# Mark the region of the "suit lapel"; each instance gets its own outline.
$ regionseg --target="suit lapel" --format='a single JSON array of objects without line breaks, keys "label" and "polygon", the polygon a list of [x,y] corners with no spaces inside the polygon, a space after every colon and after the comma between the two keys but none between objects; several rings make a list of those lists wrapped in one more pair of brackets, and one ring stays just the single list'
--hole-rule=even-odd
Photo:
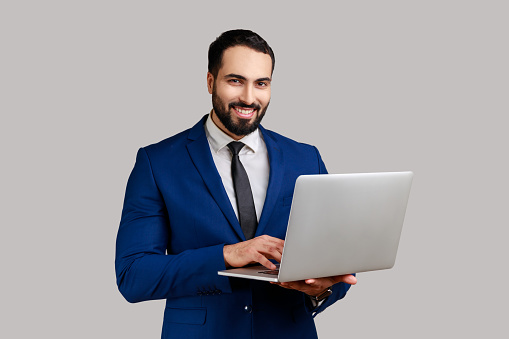
[{"label": "suit lapel", "polygon": [[285,165],[282,151],[277,143],[267,132],[261,125],[260,127],[267,149],[269,158],[270,168],[269,181],[264,206],[256,232],[255,236],[262,235],[266,227],[274,209],[277,204],[277,201],[284,176]]},{"label": "suit lapel", "polygon": [[204,128],[205,119],[208,117],[206,115],[202,120],[191,129],[188,136],[190,142],[187,146],[188,151],[192,161],[200,174],[207,187],[209,192],[241,240],[246,240],[239,223],[223,185],[221,178],[214,163]]}]

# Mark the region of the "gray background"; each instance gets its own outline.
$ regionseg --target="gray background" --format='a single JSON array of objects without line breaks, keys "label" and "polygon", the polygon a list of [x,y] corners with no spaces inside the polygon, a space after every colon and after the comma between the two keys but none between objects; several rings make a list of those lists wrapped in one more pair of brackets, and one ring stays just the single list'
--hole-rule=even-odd
[{"label": "gray background", "polygon": [[224,30],[241,27],[255,30],[273,46],[277,58],[270,106],[263,126],[295,139],[318,146],[331,173],[414,170],[415,177],[396,266],[392,270],[360,274],[358,283],[347,296],[316,319],[320,338],[356,337],[427,338],[507,337],[507,327],[508,189],[507,132],[509,61],[507,1],[315,1],[303,3],[292,1],[232,1],[190,2],[174,5],[169,1],[88,1],[2,1],[0,5],[0,119],[1,175],[0,251],[2,260],[0,298],[2,338],[159,338],[164,304],[161,300],[129,305],[116,290],[114,271],[114,245],[126,181],[133,166],[137,149],[192,126],[211,106],[205,80],[208,44]]}]

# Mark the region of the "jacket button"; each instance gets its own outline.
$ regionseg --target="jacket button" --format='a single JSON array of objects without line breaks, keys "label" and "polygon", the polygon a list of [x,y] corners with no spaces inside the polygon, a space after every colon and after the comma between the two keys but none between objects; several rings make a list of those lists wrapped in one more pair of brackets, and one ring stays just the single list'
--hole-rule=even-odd
[{"label": "jacket button", "polygon": [[246,305],[245,307],[244,305],[244,311],[247,313],[252,313],[252,307],[250,305]]}]

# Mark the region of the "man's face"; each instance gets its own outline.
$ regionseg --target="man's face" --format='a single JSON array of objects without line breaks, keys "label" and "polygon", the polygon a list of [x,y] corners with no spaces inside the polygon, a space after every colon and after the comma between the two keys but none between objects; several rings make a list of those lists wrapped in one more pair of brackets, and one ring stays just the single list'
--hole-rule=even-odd
[{"label": "man's face", "polygon": [[211,73],[207,73],[207,80],[208,90],[212,95],[213,109],[212,120],[227,134],[237,140],[254,131],[260,123],[269,105],[271,92],[271,83],[272,61],[269,55],[254,50],[244,46],[236,46],[224,50],[221,67],[215,79]]}]

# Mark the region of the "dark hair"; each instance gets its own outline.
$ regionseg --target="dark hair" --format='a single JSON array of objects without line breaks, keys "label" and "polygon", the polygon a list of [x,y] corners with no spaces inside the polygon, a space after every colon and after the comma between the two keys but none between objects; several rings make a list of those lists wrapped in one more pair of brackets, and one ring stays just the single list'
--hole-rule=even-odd
[{"label": "dark hair", "polygon": [[272,58],[272,73],[275,65],[275,57],[273,51],[264,39],[257,34],[249,30],[237,29],[224,32],[213,42],[210,44],[208,54],[208,71],[216,78],[221,65],[223,53],[228,48],[236,46],[245,46],[262,53],[267,54]]}]

